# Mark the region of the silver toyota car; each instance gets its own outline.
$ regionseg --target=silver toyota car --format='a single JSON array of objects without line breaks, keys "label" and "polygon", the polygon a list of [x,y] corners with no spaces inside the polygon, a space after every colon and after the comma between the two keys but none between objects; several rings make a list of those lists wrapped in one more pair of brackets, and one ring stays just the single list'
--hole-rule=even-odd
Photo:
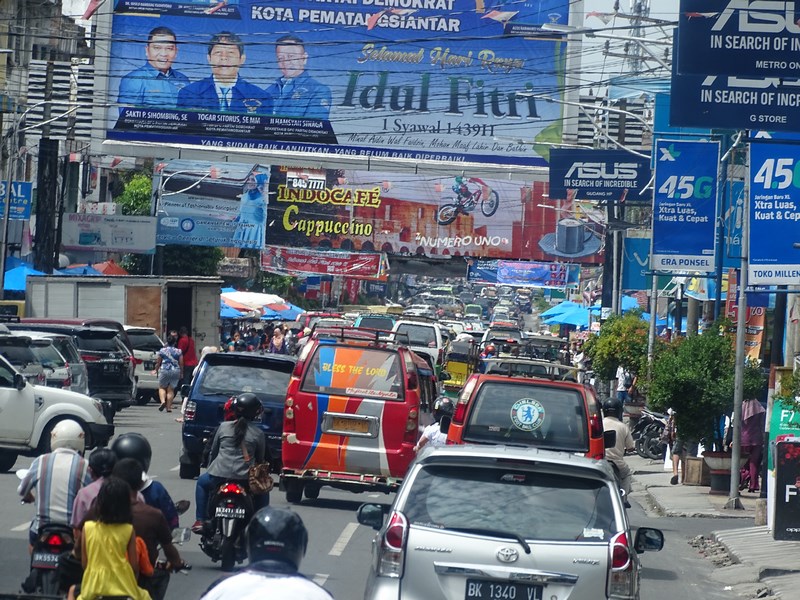
[{"label": "silver toyota car", "polygon": [[379,531],[373,541],[373,561],[364,596],[369,600],[620,600],[639,600],[639,552],[663,548],[663,532],[650,528],[631,529],[623,505],[623,499],[610,466],[606,462],[532,448],[467,445],[425,449],[412,466],[391,508],[381,504],[363,504],[358,511],[358,521]]}]

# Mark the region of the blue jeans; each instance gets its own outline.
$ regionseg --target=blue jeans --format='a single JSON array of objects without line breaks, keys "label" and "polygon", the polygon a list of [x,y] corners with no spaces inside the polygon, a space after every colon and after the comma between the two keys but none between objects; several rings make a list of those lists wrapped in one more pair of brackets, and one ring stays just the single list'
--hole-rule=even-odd
[{"label": "blue jeans", "polygon": [[[234,481],[211,475],[206,472],[198,477],[196,485],[195,501],[196,511],[196,520],[204,520],[208,519],[208,501],[211,494],[221,485],[227,481]],[[269,505],[269,494],[251,496],[255,512],[260,509]],[[236,481],[246,488],[248,488],[247,482],[243,481]]]},{"label": "blue jeans", "polygon": [[616,393],[617,399],[624,403],[625,402],[629,399],[629,393],[625,390],[618,390]]}]

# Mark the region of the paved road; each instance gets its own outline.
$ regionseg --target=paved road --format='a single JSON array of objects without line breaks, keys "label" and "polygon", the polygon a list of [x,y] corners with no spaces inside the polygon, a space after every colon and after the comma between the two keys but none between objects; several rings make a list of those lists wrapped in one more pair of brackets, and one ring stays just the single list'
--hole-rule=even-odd
[{"label": "paved road", "polygon": [[[350,600],[361,598],[371,558],[370,546],[373,531],[355,523],[355,509],[364,501],[390,501],[391,497],[381,494],[352,494],[323,488],[320,498],[312,502],[306,501],[296,509],[302,516],[310,532],[310,545],[302,571],[326,587],[337,599]],[[672,600],[676,598],[718,600],[733,597],[718,584],[709,583],[710,562],[699,558],[686,541],[697,534],[742,525],[739,520],[661,518],[645,514],[634,495],[634,508],[630,511],[633,524],[655,526],[665,530],[668,544],[662,553],[644,555],[643,597],[649,600]],[[194,501],[194,482],[181,480],[177,471],[177,458],[180,445],[180,425],[169,415],[157,412],[155,404],[144,407],[132,407],[117,415],[118,432],[139,431],[147,435],[155,451],[150,472],[165,485],[175,500],[186,498]],[[0,475],[0,544],[0,592],[14,593],[27,572],[26,532],[32,508],[19,504],[15,491],[17,480],[13,473]],[[187,600],[199,598],[208,585],[221,576],[220,570],[199,549],[196,537],[181,548],[181,553],[194,567],[188,576],[173,576],[167,595],[168,600]],[[282,493],[274,491],[271,502],[277,506],[287,506]],[[195,520],[192,509],[180,519],[183,526],[189,526]],[[15,468],[26,467],[31,459],[19,459]]]}]

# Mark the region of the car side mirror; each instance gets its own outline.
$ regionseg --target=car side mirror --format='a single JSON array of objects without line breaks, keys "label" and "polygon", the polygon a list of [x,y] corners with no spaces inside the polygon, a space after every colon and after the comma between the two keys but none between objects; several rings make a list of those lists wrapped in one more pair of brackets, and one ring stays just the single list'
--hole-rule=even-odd
[{"label": "car side mirror", "polygon": [[614,447],[616,444],[617,435],[615,430],[610,430],[608,431],[604,431],[603,435],[604,445],[605,448]]},{"label": "car side mirror", "polygon": [[642,527],[637,530],[634,543],[634,548],[636,552],[641,554],[646,551],[659,551],[663,549],[664,541],[664,535],[662,531],[658,529],[646,527]]},{"label": "car side mirror", "polygon": [[383,525],[384,517],[384,509],[383,505],[375,503],[365,503],[360,506],[357,511],[357,519],[360,524],[368,526],[376,530],[380,530]]},{"label": "car side mirror", "polygon": [[185,384],[181,386],[180,392],[182,397],[186,397],[189,395],[190,391],[190,386],[189,384]]},{"label": "car side mirror", "polygon": [[23,390],[26,385],[26,381],[23,375],[19,373],[15,373],[13,380],[14,387],[19,391]]}]

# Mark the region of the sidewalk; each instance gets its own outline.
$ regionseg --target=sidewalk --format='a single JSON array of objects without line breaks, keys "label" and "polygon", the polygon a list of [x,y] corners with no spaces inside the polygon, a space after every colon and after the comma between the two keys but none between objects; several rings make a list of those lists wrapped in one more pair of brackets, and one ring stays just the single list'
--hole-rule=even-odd
[{"label": "sidewalk", "polygon": [[[746,493],[740,495],[744,510],[732,510],[724,508],[728,496],[715,496],[708,494],[709,487],[703,486],[670,485],[672,473],[664,469],[663,462],[647,460],[635,455],[626,458],[634,476],[633,496],[644,496],[654,510],[665,516],[731,518],[740,519],[742,527],[712,532],[712,538],[724,546],[738,564],[717,569],[712,577],[739,594],[748,597],[793,599],[800,597],[800,541],[775,541],[766,526],[753,526],[757,495]],[[770,588],[772,596],[755,595],[764,588]]]}]

